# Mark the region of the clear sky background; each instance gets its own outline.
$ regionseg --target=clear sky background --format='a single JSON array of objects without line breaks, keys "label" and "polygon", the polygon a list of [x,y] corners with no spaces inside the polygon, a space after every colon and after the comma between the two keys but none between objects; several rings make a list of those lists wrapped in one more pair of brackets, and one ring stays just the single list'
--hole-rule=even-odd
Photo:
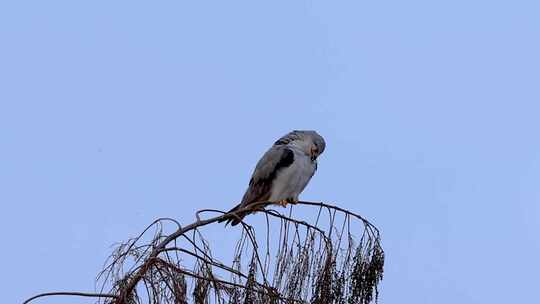
[{"label": "clear sky background", "polygon": [[[94,279],[114,243],[135,235],[156,217],[167,216],[189,224],[200,207],[228,209],[241,198],[256,161],[277,138],[293,129],[315,129],[327,139],[327,149],[319,161],[319,170],[303,195],[303,199],[332,202],[365,215],[381,229],[387,258],[380,303],[532,303],[538,300],[540,205],[540,1],[266,1],[49,1],[0,1],[0,218],[1,244],[0,258],[2,303],[16,303],[35,293],[54,290],[94,291]],[[92,303],[88,299],[50,299],[38,303]],[[227,249],[233,241],[224,234],[220,246]]]}]

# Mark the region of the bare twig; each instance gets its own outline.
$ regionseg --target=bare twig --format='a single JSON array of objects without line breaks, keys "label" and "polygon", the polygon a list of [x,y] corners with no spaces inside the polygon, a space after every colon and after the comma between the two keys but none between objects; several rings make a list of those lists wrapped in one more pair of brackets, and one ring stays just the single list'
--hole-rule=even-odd
[{"label": "bare twig", "polygon": [[[165,303],[184,304],[189,302],[200,303],[357,303],[366,304],[377,298],[378,292],[377,286],[382,277],[384,253],[380,244],[379,230],[363,217],[340,207],[320,202],[301,202],[297,208],[319,208],[315,221],[293,217],[292,210],[286,215],[274,210],[266,210],[267,202],[258,203],[233,213],[212,209],[202,209],[197,212],[195,222],[185,226],[170,218],[160,218],[147,227],[136,237],[118,245],[97,278],[101,285],[100,293],[58,292],[41,294],[26,300],[25,304],[39,297],[58,295],[87,296],[105,299],[103,303],[112,304]],[[239,219],[241,236],[236,245],[229,248],[234,251],[232,264],[228,266],[214,256],[211,242],[206,240],[201,228],[229,218]],[[246,212],[264,214],[266,228],[247,224],[238,215]],[[173,223],[176,229],[170,233],[164,233],[165,222]],[[260,229],[266,229],[261,242],[254,233]],[[204,219],[202,215],[210,212],[220,215]],[[187,241],[188,247],[182,246],[180,241]],[[233,228],[226,228],[232,232],[239,231]],[[152,226],[156,230],[150,234]]]},{"label": "bare twig", "polygon": [[42,293],[34,296],[24,301],[23,304],[26,304],[38,298],[52,296],[78,296],[82,297],[107,298],[116,298],[119,296],[112,294],[93,293],[75,292],[49,292],[45,293]]}]

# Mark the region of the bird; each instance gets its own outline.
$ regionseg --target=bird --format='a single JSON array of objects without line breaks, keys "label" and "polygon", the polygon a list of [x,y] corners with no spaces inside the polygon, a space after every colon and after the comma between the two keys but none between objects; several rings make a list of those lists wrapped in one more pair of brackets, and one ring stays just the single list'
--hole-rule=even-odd
[{"label": "bird", "polygon": [[[248,187],[240,203],[227,213],[230,214],[254,204],[261,203],[276,204],[286,208],[288,203],[295,204],[299,201],[299,196],[311,179],[317,169],[317,158],[324,152],[326,145],[325,140],[314,130],[294,130],[278,139],[261,158],[258,162],[251,176]],[[245,210],[220,220],[219,222],[227,221],[226,226],[229,222],[232,226],[239,224],[244,217],[257,210]]]}]

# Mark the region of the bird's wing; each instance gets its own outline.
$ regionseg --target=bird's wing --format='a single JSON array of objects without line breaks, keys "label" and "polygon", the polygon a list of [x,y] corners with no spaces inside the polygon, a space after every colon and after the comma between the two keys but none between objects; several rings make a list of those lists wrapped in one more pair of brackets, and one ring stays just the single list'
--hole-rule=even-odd
[{"label": "bird's wing", "polygon": [[294,161],[294,152],[286,146],[281,145],[277,145],[268,150],[259,161],[250,180],[248,189],[244,195],[240,206],[244,207],[251,203],[264,201],[270,198],[272,187],[272,183],[279,171],[291,165]]}]

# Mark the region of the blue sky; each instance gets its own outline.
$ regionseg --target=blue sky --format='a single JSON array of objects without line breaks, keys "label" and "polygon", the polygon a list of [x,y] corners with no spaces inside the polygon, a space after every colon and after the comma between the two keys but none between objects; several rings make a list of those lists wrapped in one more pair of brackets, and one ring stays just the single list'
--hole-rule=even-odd
[{"label": "blue sky", "polygon": [[[2,247],[0,261],[3,302],[15,303],[35,293],[53,290],[93,291],[95,277],[114,243],[135,235],[156,217],[167,216],[189,224],[198,208],[228,209],[240,199],[256,161],[275,139],[293,129],[315,129],[327,139],[327,150],[319,160],[319,170],[303,195],[304,199],[332,202],[365,215],[381,229],[387,258],[380,303],[532,303],[537,297],[540,248],[540,142],[537,137],[540,129],[540,25],[538,1],[223,1],[84,1],[0,1],[0,187]],[[54,299],[38,303],[92,303],[85,299]],[[218,246],[229,246],[233,240],[224,233]]]}]

